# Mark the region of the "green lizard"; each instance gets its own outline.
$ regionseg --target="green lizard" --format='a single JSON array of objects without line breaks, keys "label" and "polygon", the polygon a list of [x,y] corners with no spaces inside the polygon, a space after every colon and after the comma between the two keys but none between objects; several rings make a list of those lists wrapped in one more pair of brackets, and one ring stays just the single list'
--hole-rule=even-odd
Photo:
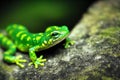
[{"label": "green lizard", "polygon": [[75,43],[73,42],[75,41],[73,41],[66,37],[69,35],[69,31],[67,26],[60,26],[62,27],[55,26],[51,26],[46,29],[44,33],[30,33],[23,25],[13,24],[14,25],[9,25],[6,29],[6,33],[7,31],[8,35],[11,39],[8,38],[1,33],[0,34],[0,45],[6,48],[7,50],[3,53],[3,57],[4,61],[8,62],[9,63],[14,63],[23,68],[24,66],[24,65],[20,63],[25,62],[27,61],[24,58],[23,60],[21,56],[15,56],[16,48],[17,48],[21,51],[25,52],[29,52],[29,56],[31,60],[31,62],[27,65],[32,65],[32,64],[36,67],[34,68],[38,68],[39,64],[40,66],[44,66],[44,62],[47,60],[42,58],[44,57],[41,55],[38,59],[35,52],[44,50],[49,48],[57,44],[62,41],[62,40],[66,38],[65,48],[71,47],[69,46]]}]

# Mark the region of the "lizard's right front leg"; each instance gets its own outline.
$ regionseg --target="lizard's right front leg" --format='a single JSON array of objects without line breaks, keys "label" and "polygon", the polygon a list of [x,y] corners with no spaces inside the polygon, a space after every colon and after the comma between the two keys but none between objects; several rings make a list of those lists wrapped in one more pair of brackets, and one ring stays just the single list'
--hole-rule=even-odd
[{"label": "lizard's right front leg", "polygon": [[29,49],[29,53],[30,59],[33,61],[28,64],[29,66],[33,64],[35,65],[35,68],[38,68],[39,64],[40,66],[44,66],[44,62],[46,62],[46,59],[43,59],[43,58],[42,54],[38,59],[35,52],[39,47],[40,46],[35,46]]}]

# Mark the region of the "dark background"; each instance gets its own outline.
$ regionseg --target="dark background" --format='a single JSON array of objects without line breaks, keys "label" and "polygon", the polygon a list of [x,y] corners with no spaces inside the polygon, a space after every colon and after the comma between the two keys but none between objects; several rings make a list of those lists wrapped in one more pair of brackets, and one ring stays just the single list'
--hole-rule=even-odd
[{"label": "dark background", "polygon": [[84,13],[86,13],[89,6],[93,4],[96,0],[83,0],[78,1],[62,0],[55,0],[47,1],[42,0],[38,1],[28,0],[17,0],[7,1],[3,0],[5,1],[0,1],[0,29],[2,29],[6,27],[10,24],[14,24],[15,23],[24,25],[32,32],[39,32],[45,30],[45,28],[49,26],[56,25],[60,26],[63,25],[67,25],[70,29],[71,30],[77,23],[82,17]]}]

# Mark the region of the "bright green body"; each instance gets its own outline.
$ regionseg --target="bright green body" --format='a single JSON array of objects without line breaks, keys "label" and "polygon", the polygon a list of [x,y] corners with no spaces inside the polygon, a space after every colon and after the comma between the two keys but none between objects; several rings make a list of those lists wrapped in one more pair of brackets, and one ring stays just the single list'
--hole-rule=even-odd
[{"label": "bright green body", "polygon": [[[69,35],[69,31],[67,27],[68,26],[57,27],[59,26],[51,26],[46,29],[44,33],[30,33],[25,27],[21,25],[14,24],[9,26],[8,26],[6,30],[8,34],[11,39],[11,40],[6,37],[1,33],[0,34],[0,45],[1,45],[6,48],[8,49],[8,50],[4,52],[4,56],[3,57],[5,61],[11,63],[15,63],[21,67],[23,67],[25,66],[20,63],[22,62],[26,62],[26,60],[25,59],[21,59],[21,56],[14,56],[14,55],[16,51],[16,47],[21,51],[25,52],[29,52],[30,59],[33,61],[29,63],[29,65],[34,64],[36,69],[37,67],[38,69],[38,65],[39,65],[43,66],[45,61],[46,61],[46,59],[42,59],[43,56],[40,56],[38,59],[35,52],[37,51],[41,51],[51,47],[62,41],[64,39]],[[69,44],[73,44],[74,42],[68,39],[67,38],[67,43],[65,44],[65,48],[69,47]]]}]

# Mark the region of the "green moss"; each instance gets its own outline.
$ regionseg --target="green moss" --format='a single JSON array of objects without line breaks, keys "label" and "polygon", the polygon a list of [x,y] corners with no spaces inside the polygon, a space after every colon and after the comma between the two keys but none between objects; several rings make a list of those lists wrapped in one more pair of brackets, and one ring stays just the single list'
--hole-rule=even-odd
[{"label": "green moss", "polygon": [[119,44],[120,43],[119,38],[120,40],[120,34],[119,36],[120,32],[120,28],[118,27],[110,27],[101,31],[99,37],[100,35],[101,39],[106,39],[111,42],[108,42],[114,44]]},{"label": "green moss", "polygon": [[88,39],[88,43],[91,43],[92,45],[96,45],[96,42],[98,44],[105,43],[103,44],[108,44],[112,45],[119,44],[120,43],[119,39],[120,41],[120,28],[118,27],[110,27],[105,29],[104,29],[99,32],[97,33],[99,34],[94,35]]},{"label": "green moss", "polygon": [[112,37],[116,35],[116,37],[118,32],[118,37],[120,32],[120,27],[108,27],[110,28],[105,29],[100,32],[100,34],[106,37],[107,36],[111,36]]},{"label": "green moss", "polygon": [[108,27],[104,29],[100,30],[99,31],[97,34],[95,34],[92,36],[87,40],[88,44],[92,46],[97,49],[99,54],[108,54],[110,56],[116,57],[116,58],[120,56],[119,51],[118,52],[119,47],[118,47],[120,43],[120,27],[116,27],[110,26],[112,27]]},{"label": "green moss", "polygon": [[115,80],[111,78],[106,76],[102,76],[102,80]]}]

